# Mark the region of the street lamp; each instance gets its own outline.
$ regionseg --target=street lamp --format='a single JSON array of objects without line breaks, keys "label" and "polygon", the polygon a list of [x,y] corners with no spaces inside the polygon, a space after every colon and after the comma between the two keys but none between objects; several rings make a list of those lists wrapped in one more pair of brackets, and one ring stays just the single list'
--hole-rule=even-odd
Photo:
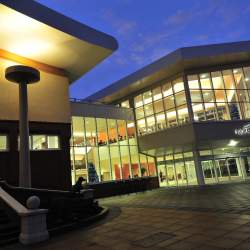
[{"label": "street lamp", "polygon": [[24,187],[31,187],[31,174],[30,161],[29,138],[28,112],[28,109],[27,84],[38,82],[40,79],[40,72],[37,70],[31,67],[19,65],[15,65],[17,66],[12,66],[7,68],[5,72],[5,78],[10,81],[19,84],[19,134],[20,138],[19,155],[19,186]]}]

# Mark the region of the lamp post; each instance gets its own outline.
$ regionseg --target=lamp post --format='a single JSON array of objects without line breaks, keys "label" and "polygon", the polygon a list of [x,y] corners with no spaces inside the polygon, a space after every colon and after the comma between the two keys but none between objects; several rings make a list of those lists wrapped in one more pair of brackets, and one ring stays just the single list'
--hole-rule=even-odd
[{"label": "lamp post", "polygon": [[29,138],[28,112],[27,85],[33,83],[40,81],[40,72],[37,70],[31,67],[19,65],[15,65],[17,66],[12,66],[7,68],[5,72],[5,78],[10,81],[19,84],[19,134],[20,138],[19,155],[19,186],[24,187],[31,187],[31,174],[30,161]]}]

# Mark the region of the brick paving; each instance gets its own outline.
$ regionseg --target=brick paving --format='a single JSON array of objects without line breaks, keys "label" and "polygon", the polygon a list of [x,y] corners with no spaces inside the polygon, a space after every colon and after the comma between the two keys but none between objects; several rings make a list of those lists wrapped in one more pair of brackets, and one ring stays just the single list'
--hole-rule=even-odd
[{"label": "brick paving", "polygon": [[158,250],[168,249],[169,250],[220,250],[224,249],[243,250],[250,250],[250,215],[249,211],[250,195],[250,183],[240,183],[227,185],[208,187],[201,189],[196,188],[190,189],[171,190],[161,189],[141,194],[131,195],[104,199],[100,202],[111,208],[110,215],[103,221],[90,227],[73,231],[53,238],[47,242],[30,247],[24,247],[18,244],[2,248],[5,250],[27,249],[46,250],[84,250],[126,250],[130,249],[141,250],[153,249]]}]

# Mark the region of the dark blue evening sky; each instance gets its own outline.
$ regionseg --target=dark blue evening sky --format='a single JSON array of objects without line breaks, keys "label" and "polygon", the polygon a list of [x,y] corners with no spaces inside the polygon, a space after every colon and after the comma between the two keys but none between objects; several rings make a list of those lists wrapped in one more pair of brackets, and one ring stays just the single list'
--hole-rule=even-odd
[{"label": "dark blue evening sky", "polygon": [[83,23],[113,36],[118,40],[119,48],[116,52],[71,86],[71,97],[83,98],[101,89],[159,58],[180,47],[216,43],[244,40],[250,40],[249,26],[250,26],[250,0],[39,0],[37,1],[47,6]]}]

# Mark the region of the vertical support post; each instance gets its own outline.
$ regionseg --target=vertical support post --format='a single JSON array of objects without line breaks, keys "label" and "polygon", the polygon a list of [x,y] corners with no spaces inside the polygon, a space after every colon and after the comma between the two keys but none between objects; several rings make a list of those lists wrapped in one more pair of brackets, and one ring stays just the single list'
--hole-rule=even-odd
[{"label": "vertical support post", "polygon": [[195,169],[197,178],[198,185],[201,186],[205,185],[204,177],[203,175],[201,163],[199,153],[197,149],[196,148],[193,152],[194,161],[195,165]]},{"label": "vertical support post", "polygon": [[19,156],[19,165],[20,163],[19,172],[19,186],[24,187],[31,187],[31,177],[30,160],[29,139],[29,135],[28,114],[28,103],[27,88],[27,84],[25,83],[20,83],[19,86],[19,114],[20,118],[19,123],[20,146],[19,151],[20,149]]},{"label": "vertical support post", "polygon": [[187,75],[185,71],[183,75],[184,88],[186,97],[187,105],[188,112],[190,121],[191,123],[194,122],[194,116],[192,107],[191,96],[189,87],[188,82]]}]

